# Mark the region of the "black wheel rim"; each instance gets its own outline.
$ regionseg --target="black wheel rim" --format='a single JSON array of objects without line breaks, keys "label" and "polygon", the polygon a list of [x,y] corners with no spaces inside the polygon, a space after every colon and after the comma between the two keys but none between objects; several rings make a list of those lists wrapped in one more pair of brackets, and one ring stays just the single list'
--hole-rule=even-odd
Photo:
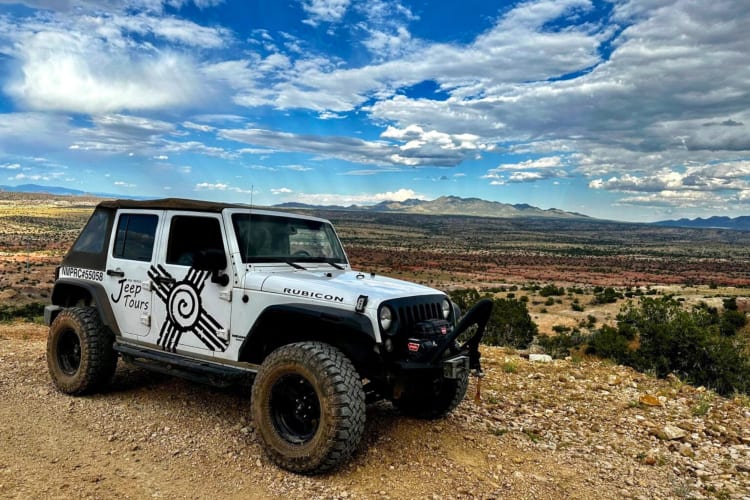
[{"label": "black wheel rim", "polygon": [[288,374],[277,380],[271,391],[270,410],[274,426],[281,437],[292,444],[303,444],[311,440],[317,431],[320,421],[320,406],[317,394],[308,380],[298,374]]},{"label": "black wheel rim", "polygon": [[68,375],[74,375],[80,366],[81,358],[81,346],[79,337],[73,330],[66,330],[61,335],[58,341],[57,352],[58,363],[62,372]]}]

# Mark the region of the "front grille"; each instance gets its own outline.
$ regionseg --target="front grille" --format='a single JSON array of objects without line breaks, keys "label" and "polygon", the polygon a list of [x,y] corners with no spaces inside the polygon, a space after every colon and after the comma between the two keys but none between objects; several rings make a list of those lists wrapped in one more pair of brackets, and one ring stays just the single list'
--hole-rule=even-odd
[{"label": "front grille", "polygon": [[397,316],[401,327],[411,329],[413,325],[422,321],[433,319],[442,319],[441,303],[436,303],[408,305],[399,307],[397,311]]},{"label": "front grille", "polygon": [[442,312],[442,303],[445,297],[441,295],[432,295],[428,296],[413,297],[389,301],[386,303],[394,313],[396,322],[400,333],[410,334],[415,324],[424,321],[434,319],[443,319]]}]

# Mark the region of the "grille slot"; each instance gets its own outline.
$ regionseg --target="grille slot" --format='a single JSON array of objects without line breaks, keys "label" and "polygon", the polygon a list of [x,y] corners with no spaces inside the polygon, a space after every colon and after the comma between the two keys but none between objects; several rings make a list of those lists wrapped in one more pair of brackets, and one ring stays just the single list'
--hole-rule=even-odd
[{"label": "grille slot", "polygon": [[427,320],[436,319],[442,319],[442,308],[441,303],[427,303],[404,305],[397,309],[398,318],[400,322],[400,329],[403,331],[410,331],[414,324]]}]

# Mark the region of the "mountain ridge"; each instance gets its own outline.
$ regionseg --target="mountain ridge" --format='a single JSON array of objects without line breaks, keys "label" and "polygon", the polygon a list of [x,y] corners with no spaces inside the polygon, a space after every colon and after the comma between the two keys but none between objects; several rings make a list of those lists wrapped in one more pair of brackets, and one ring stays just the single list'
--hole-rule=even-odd
[{"label": "mountain ridge", "polygon": [[703,218],[699,217],[694,219],[683,218],[679,219],[659,221],[650,224],[665,227],[701,228],[706,229],[723,229],[745,231],[750,231],[750,216],[740,216],[732,218],[727,216],[711,216],[713,217]]},{"label": "mountain ridge", "polygon": [[456,196],[442,196],[433,200],[408,199],[403,201],[383,201],[375,205],[367,206],[351,205],[347,206],[331,205],[315,205],[292,202],[273,205],[278,208],[287,208],[317,210],[339,210],[404,213],[432,215],[455,215],[506,218],[527,217],[560,218],[580,218],[591,219],[586,215],[574,212],[569,212],[555,208],[543,209],[527,204],[510,204],[485,200],[478,198],[464,198]]}]

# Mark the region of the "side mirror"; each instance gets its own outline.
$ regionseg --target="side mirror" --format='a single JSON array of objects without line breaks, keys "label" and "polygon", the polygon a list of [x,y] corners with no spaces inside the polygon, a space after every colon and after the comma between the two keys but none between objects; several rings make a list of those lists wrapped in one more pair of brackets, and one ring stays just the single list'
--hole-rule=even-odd
[{"label": "side mirror", "polygon": [[229,285],[229,275],[219,273],[227,268],[227,260],[223,250],[213,249],[207,249],[195,253],[193,264],[194,268],[201,271],[210,271],[212,274],[211,279],[212,283],[216,283],[222,286]]}]

